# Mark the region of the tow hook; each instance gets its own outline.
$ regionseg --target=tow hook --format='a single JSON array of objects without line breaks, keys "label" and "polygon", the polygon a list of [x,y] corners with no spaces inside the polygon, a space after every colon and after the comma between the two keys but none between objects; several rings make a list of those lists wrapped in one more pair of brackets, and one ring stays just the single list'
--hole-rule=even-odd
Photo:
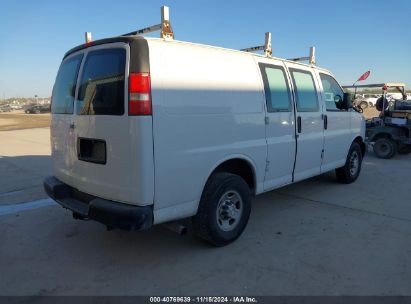
[{"label": "tow hook", "polygon": [[89,220],[89,218],[80,214],[76,212],[73,212],[72,214],[74,219],[79,220]]}]

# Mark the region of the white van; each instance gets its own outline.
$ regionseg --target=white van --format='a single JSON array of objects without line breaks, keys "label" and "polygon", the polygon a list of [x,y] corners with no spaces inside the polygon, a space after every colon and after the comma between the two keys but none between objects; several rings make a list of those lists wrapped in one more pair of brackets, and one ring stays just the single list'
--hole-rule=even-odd
[{"label": "white van", "polygon": [[337,180],[349,184],[357,179],[365,151],[364,139],[365,125],[363,116],[352,110],[348,97],[329,71],[311,65],[239,51],[166,39],[146,38],[130,35],[100,40],[76,47],[65,54],[53,88],[51,135],[54,175],[43,182],[48,195],[64,207],[72,211],[75,218],[96,220],[110,227],[131,230],[143,230],[155,225],[191,217],[193,230],[201,237],[218,246],[230,243],[242,233],[250,215],[252,197],[259,194],[336,169]]}]

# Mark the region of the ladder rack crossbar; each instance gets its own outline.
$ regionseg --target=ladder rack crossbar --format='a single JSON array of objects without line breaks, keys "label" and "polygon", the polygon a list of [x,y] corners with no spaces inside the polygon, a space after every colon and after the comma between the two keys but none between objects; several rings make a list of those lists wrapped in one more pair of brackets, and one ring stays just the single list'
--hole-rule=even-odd
[{"label": "ladder rack crossbar", "polygon": [[158,25],[155,25],[141,29],[139,29],[139,30],[124,34],[121,36],[126,36],[139,35],[144,34],[161,30],[161,24],[156,24]]},{"label": "ladder rack crossbar", "polygon": [[174,39],[174,33],[171,26],[169,15],[169,8],[166,6],[162,6],[161,9],[161,23],[148,27],[124,34],[121,36],[125,36],[140,35],[145,34],[157,31],[160,31],[160,37],[166,39],[170,39],[170,40]]},{"label": "ladder rack crossbar", "polygon": [[249,48],[241,49],[241,51],[249,52],[253,52],[256,51],[265,50],[265,46],[264,45],[262,46],[251,47]]},{"label": "ladder rack crossbar", "polygon": [[241,51],[250,52],[261,51],[262,49],[265,53],[265,55],[270,57],[272,54],[271,38],[271,34],[270,32],[266,32],[265,35],[265,44],[261,46],[257,46],[248,48],[241,49]]},{"label": "ladder rack crossbar", "polygon": [[315,47],[310,47],[310,51],[309,56],[303,57],[291,58],[287,60],[298,62],[299,61],[309,61],[309,63],[314,65],[316,64],[315,53]]},{"label": "ladder rack crossbar", "polygon": [[305,60],[309,61],[310,59],[310,57],[300,57],[296,58],[291,58],[287,60],[294,61],[307,61]]}]

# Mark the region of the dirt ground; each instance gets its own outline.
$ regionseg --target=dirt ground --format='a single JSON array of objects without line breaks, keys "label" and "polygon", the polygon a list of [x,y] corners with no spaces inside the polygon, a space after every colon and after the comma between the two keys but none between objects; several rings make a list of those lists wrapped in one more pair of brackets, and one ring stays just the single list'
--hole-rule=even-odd
[{"label": "dirt ground", "polygon": [[374,107],[369,107],[371,108],[364,109],[364,110],[363,114],[366,119],[369,119],[374,117],[378,117],[380,112]]},{"label": "dirt ground", "polygon": [[50,127],[50,113],[40,114],[26,114],[22,111],[14,111],[9,113],[0,113],[0,131],[14,130],[35,128],[46,127]]}]

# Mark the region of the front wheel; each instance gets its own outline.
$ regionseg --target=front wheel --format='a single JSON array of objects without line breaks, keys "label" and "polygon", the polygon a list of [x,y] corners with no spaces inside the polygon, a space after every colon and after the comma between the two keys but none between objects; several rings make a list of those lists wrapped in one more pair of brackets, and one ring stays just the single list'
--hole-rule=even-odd
[{"label": "front wheel", "polygon": [[336,175],[339,182],[348,184],[353,182],[357,179],[359,175],[361,170],[362,160],[362,156],[361,149],[359,143],[353,142],[351,146],[344,166],[336,169]]},{"label": "front wheel", "polygon": [[208,241],[215,246],[223,246],[232,242],[238,238],[246,227],[251,211],[251,191],[247,184],[240,176],[224,172],[219,172],[212,175],[207,183],[203,192],[199,206],[198,213],[192,218],[193,228],[194,232],[200,237]]}]

